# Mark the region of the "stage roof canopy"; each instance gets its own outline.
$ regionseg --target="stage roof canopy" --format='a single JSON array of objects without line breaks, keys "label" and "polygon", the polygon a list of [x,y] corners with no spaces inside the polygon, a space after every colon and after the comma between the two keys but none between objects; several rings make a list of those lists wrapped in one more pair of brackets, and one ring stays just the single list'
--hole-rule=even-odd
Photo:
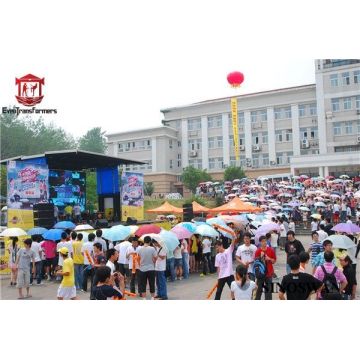
[{"label": "stage roof canopy", "polygon": [[49,169],[68,170],[80,171],[82,170],[89,169],[115,167],[120,165],[137,164],[144,164],[144,162],[110,156],[98,153],[73,149],[74,150],[51,151],[40,154],[28,156],[19,156],[8,159],[1,160],[0,164],[5,164],[9,161],[31,161],[31,159],[44,158],[45,156]]}]

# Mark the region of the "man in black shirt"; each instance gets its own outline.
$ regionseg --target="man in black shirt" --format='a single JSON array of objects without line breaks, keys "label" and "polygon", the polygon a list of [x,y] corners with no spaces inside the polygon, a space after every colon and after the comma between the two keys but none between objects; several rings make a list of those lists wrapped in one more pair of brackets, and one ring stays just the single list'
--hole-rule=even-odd
[{"label": "man in black shirt", "polygon": [[340,263],[343,269],[343,273],[345,276],[347,280],[347,284],[343,292],[344,298],[344,299],[349,300],[355,300],[356,294],[356,289],[357,285],[356,274],[354,268],[352,264],[352,261],[348,255],[340,257]]},{"label": "man in black shirt", "polygon": [[[299,240],[295,239],[295,235],[294,231],[290,230],[287,233],[287,240],[285,244],[285,251],[287,255],[288,260],[289,256],[295,254],[300,255],[301,252],[305,251],[305,250],[302,244]],[[288,264],[286,266],[287,274],[291,273],[290,272],[290,268]]]},{"label": "man in black shirt", "polygon": [[333,228],[333,223],[332,225],[331,220],[330,218],[326,218],[325,221],[325,228],[324,230],[329,236],[334,234],[334,231],[330,230]]},{"label": "man in black shirt", "polygon": [[285,300],[285,293],[287,300],[307,300],[311,293],[319,291],[323,285],[321,281],[309,274],[300,272],[300,257],[296,254],[289,256],[288,261],[291,270],[290,274],[284,276],[282,282],[280,286],[279,297],[280,300]]}]

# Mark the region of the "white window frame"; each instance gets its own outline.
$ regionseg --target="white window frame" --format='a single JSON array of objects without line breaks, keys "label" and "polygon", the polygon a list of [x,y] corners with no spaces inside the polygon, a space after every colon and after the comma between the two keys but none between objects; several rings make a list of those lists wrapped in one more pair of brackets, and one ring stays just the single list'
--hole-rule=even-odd
[{"label": "white window frame", "polygon": [[331,101],[331,108],[333,112],[341,111],[340,110],[340,102],[339,98],[332,98]]},{"label": "white window frame", "polygon": [[282,119],[282,109],[280,108],[274,108],[274,118],[275,120],[279,120]]},{"label": "white window frame", "polygon": [[340,122],[334,122],[333,125],[333,135],[336,136],[341,136],[342,131],[342,127]]},{"label": "white window frame", "polygon": [[345,72],[341,74],[342,78],[342,85],[345,86],[350,85],[350,74],[349,72]]},{"label": "white window frame", "polygon": [[285,142],[292,142],[293,136],[292,129],[286,129],[285,132]]},{"label": "white window frame", "polygon": [[331,87],[338,87],[339,85],[338,78],[338,74],[331,74],[330,77],[330,81]]},{"label": "white window frame", "polygon": [[283,131],[281,130],[276,130],[275,133],[275,142],[282,142],[283,140]]},{"label": "white window frame", "polygon": [[359,84],[360,82],[360,70],[357,70],[353,72],[353,78],[354,84]]},{"label": "white window frame", "polygon": [[267,122],[267,110],[265,109],[261,110],[260,111],[261,122]]},{"label": "white window frame", "polygon": [[263,132],[262,135],[262,144],[268,144],[268,134],[267,132]]},{"label": "white window frame", "polygon": [[353,133],[353,126],[352,121],[345,121],[345,134],[348,135],[352,135]]},{"label": "white window frame", "polygon": [[298,107],[298,111],[299,117],[305,117],[306,115],[306,106],[304,105],[299,105]]},{"label": "white window frame", "polygon": [[284,110],[284,119],[291,119],[292,116],[291,107],[285,107]]},{"label": "white window frame", "polygon": [[343,109],[346,110],[351,110],[352,108],[352,98],[350,97],[347,97],[343,98]]},{"label": "white window frame", "polygon": [[311,116],[316,116],[317,114],[317,107],[316,103],[311,103],[309,106],[310,117]]}]

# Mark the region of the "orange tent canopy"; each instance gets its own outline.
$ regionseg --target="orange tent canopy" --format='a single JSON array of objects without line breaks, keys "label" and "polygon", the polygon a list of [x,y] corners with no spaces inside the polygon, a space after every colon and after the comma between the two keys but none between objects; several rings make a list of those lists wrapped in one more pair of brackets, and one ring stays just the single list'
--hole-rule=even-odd
[{"label": "orange tent canopy", "polygon": [[166,202],[159,207],[157,208],[152,209],[145,211],[148,213],[157,213],[162,214],[160,213],[167,214],[173,214],[171,213],[179,214],[183,212],[182,208],[179,208],[172,205],[166,201]]},{"label": "orange tent canopy", "polygon": [[193,208],[193,212],[196,213],[209,212],[210,210],[210,209],[201,205],[195,201],[192,202]]},{"label": "orange tent canopy", "polygon": [[262,209],[260,208],[254,207],[256,206],[246,204],[238,198],[236,196],[234,199],[227,203],[221,206],[211,209],[208,210],[211,212],[230,212],[228,211],[235,212],[249,212],[249,213],[262,211]]}]

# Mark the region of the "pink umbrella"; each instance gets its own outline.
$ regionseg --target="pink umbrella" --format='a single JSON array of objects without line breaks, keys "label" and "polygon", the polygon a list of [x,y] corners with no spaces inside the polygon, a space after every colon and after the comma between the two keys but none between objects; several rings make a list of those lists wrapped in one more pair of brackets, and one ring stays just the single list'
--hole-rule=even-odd
[{"label": "pink umbrella", "polygon": [[152,224],[145,224],[147,225],[142,225],[135,233],[136,236],[140,237],[145,234],[150,234],[154,233],[156,234],[160,233],[161,229],[160,227]]},{"label": "pink umbrella", "polygon": [[360,227],[355,224],[345,223],[339,223],[331,229],[333,231],[346,233],[350,234],[359,233],[360,231]]},{"label": "pink umbrella", "polygon": [[181,227],[175,227],[169,231],[173,232],[176,235],[179,240],[183,239],[187,239],[191,237],[193,233],[186,229],[187,228]]}]

